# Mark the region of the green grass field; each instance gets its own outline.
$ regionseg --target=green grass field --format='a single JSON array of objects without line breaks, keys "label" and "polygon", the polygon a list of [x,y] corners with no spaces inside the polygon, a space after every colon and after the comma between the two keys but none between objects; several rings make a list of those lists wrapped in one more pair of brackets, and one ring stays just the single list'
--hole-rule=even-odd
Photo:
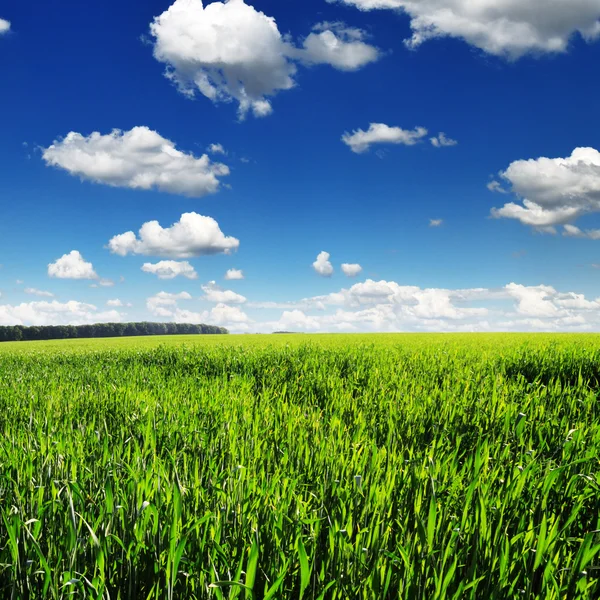
[{"label": "green grass field", "polygon": [[0,344],[0,598],[187,599],[498,599],[584,599],[600,597],[600,335],[318,335],[157,337]]}]

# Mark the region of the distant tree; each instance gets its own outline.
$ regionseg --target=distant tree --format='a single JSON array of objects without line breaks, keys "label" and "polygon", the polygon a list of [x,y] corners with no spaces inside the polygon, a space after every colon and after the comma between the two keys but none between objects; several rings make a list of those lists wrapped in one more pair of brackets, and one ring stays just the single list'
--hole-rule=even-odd
[{"label": "distant tree", "polygon": [[28,327],[20,325],[10,326],[0,326],[0,342],[17,341],[85,338],[98,338],[129,336],[152,335],[158,335],[229,334],[228,330],[222,327],[203,324],[142,322],[140,323],[103,323],[74,326],[34,326]]}]

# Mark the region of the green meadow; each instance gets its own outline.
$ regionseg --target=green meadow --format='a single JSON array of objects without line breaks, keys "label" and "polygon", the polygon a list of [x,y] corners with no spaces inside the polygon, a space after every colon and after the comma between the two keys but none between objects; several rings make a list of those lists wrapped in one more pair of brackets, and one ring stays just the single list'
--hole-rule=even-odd
[{"label": "green meadow", "polygon": [[600,597],[600,335],[378,335],[190,336],[77,340],[0,344],[0,598],[183,599],[498,599],[586,599]]}]

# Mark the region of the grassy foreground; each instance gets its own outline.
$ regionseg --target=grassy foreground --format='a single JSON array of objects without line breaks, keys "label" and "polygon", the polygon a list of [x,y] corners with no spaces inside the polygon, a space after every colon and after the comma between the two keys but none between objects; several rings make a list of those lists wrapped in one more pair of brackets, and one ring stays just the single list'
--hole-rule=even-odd
[{"label": "grassy foreground", "polygon": [[289,336],[283,335],[62,341],[0,345],[0,598],[353,599],[582,599],[600,597],[600,405],[600,336],[501,335],[413,336]]}]

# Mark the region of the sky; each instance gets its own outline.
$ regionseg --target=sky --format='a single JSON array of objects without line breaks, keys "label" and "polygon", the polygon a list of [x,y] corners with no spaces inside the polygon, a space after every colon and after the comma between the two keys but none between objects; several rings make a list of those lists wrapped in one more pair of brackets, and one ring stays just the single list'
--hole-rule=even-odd
[{"label": "sky", "polygon": [[600,121],[596,118],[600,84],[596,75],[600,54],[600,0],[380,0],[130,0],[126,1],[38,3],[34,10],[21,0],[4,0],[0,6],[0,159],[2,163],[0,195],[0,325],[43,325],[145,320],[208,323],[226,327],[233,333],[374,331],[600,331]]}]

